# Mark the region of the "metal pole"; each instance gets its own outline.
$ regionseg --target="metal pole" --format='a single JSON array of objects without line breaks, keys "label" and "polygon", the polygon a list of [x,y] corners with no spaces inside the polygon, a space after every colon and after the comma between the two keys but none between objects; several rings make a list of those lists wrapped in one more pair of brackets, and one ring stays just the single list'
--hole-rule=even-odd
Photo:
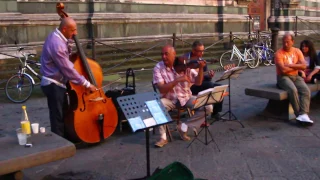
[{"label": "metal pole", "polygon": [[251,17],[250,14],[248,19],[249,21],[249,34],[248,38],[251,39]]},{"label": "metal pole", "polygon": [[273,28],[271,29],[272,33],[271,44],[271,49],[275,52],[276,52],[278,48],[277,49],[278,39],[278,34],[280,29],[278,28]]},{"label": "metal pole", "polygon": [[175,47],[176,41],[176,33],[173,33],[173,42],[172,46]]},{"label": "metal pole", "polygon": [[95,60],[96,59],[95,48],[95,39],[93,35],[92,40],[92,59]]},{"label": "metal pole", "polygon": [[145,128],[146,140],[146,150],[147,166],[147,177],[150,177],[150,149],[149,145],[150,147],[149,140],[149,128],[147,128],[146,130]]},{"label": "metal pole", "polygon": [[297,26],[298,16],[296,16],[295,19],[295,38],[297,35]]}]

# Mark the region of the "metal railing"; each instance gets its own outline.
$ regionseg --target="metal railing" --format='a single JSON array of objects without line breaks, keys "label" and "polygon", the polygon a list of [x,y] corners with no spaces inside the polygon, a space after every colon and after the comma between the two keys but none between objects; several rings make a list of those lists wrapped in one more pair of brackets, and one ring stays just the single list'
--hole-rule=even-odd
[{"label": "metal railing", "polygon": [[[313,32],[311,33],[318,35],[316,36],[320,36],[318,29],[319,29],[320,25],[319,23],[317,23],[311,22],[305,19],[300,18],[297,16],[293,17],[295,18],[295,31],[294,29],[295,36],[298,36],[298,34],[305,36],[314,40],[319,41],[320,39],[309,36],[302,32],[299,32],[298,29],[298,23],[302,23],[305,27],[309,28],[309,31]],[[310,27],[312,26],[316,26],[316,31],[315,28]]]}]

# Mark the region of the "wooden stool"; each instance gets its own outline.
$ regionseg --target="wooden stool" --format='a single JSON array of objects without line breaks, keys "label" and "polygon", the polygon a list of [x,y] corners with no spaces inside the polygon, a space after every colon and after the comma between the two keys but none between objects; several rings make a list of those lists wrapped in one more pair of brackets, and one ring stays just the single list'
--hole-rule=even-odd
[{"label": "wooden stool", "polygon": [[[176,121],[176,125],[179,125],[181,118],[181,114],[184,112],[188,112],[189,117],[193,116],[192,115],[192,113],[190,109],[188,108],[178,107],[180,108],[173,109],[177,111],[177,114],[174,116],[172,116],[172,119]],[[177,131],[177,130],[175,127],[172,131],[172,128],[171,130],[168,124],[165,125],[165,126],[167,137],[170,140],[168,141],[173,141],[172,135],[171,132],[173,131]]]}]

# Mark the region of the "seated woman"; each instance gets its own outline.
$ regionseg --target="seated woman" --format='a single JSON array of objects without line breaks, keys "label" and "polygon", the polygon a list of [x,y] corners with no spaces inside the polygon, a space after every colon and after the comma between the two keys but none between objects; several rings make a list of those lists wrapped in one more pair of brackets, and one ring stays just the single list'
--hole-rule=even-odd
[{"label": "seated woman", "polygon": [[[299,72],[304,79],[306,83],[315,83],[317,82],[315,81],[320,80],[320,73],[319,75],[320,69],[320,62],[318,57],[317,56],[314,46],[312,42],[308,40],[303,40],[300,44],[300,49],[302,52],[304,56],[305,60],[307,64],[307,69],[303,71],[302,70],[300,71]],[[316,78],[317,80],[315,80]]]}]

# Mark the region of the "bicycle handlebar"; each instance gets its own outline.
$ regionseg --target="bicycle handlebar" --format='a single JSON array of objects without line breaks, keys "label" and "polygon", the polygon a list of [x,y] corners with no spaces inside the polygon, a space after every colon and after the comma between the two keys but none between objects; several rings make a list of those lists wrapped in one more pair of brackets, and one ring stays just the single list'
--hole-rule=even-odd
[{"label": "bicycle handlebar", "polygon": [[29,57],[35,57],[37,55],[35,54],[31,53],[26,55]]},{"label": "bicycle handlebar", "polygon": [[25,49],[22,47],[18,47],[18,51],[20,52]]}]

